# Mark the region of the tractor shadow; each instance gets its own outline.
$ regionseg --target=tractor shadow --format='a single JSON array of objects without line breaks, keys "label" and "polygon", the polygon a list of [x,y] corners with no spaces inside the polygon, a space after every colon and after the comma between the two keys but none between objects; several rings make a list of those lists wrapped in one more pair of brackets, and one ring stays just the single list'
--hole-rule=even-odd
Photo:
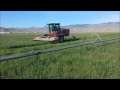
[{"label": "tractor shadow", "polygon": [[79,40],[81,39],[77,38],[74,40],[73,40],[70,38],[65,38],[63,43],[68,42],[70,42]]}]

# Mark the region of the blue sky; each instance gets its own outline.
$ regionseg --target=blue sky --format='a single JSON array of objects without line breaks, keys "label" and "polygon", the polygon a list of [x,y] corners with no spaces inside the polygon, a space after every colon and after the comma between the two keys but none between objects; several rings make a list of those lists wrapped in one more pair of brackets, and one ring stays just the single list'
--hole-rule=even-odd
[{"label": "blue sky", "polygon": [[120,21],[120,11],[0,11],[0,27],[7,27],[5,28],[16,27],[43,27],[47,24],[45,23],[54,22],[60,22],[62,26],[66,25],[77,24],[95,24],[107,22],[116,22]]}]

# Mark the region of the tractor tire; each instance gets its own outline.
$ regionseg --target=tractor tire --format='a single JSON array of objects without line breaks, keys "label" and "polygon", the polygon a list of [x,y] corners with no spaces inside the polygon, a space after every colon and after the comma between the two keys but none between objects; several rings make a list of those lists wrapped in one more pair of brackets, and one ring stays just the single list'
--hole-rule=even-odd
[{"label": "tractor tire", "polygon": [[76,37],[74,36],[72,36],[72,41],[75,41],[76,39]]},{"label": "tractor tire", "polygon": [[58,36],[59,40],[60,43],[64,42],[64,35],[60,35]]}]

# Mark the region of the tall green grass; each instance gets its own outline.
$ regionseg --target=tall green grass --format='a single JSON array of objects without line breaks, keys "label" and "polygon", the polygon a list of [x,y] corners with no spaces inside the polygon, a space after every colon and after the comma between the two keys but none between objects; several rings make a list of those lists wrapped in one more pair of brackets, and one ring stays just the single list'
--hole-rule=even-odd
[{"label": "tall green grass", "polygon": [[[101,47],[98,45],[94,44],[88,45],[85,47],[77,47],[63,50],[44,54],[21,58],[8,61],[0,62],[0,78],[3,79],[119,79],[120,77],[120,49],[120,45],[119,40],[113,40],[115,41],[104,42]],[[66,41],[64,43],[54,44],[49,43],[45,42],[40,42],[32,41],[33,38],[39,34],[8,34],[0,35],[0,57],[4,57],[12,55],[16,55],[26,53],[28,53],[33,50],[34,51],[41,51],[45,49],[55,48],[64,46],[68,45],[72,45],[85,42],[83,40],[85,36],[87,36],[86,37],[85,41],[89,41],[98,40],[99,38],[89,33],[84,33],[80,34],[72,34],[68,37],[66,37]],[[110,38],[119,37],[120,33],[100,33],[98,34],[102,39],[106,39]],[[73,41],[70,40],[71,36],[73,36],[73,35],[80,39],[79,40]]]}]

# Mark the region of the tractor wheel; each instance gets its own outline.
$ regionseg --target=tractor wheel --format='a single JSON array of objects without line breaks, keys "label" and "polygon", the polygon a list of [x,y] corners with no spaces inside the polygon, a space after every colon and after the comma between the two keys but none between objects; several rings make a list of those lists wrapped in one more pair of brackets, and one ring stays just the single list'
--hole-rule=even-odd
[{"label": "tractor wheel", "polygon": [[74,36],[72,36],[72,41],[75,41],[76,39],[76,37]]},{"label": "tractor wheel", "polygon": [[59,40],[60,44],[62,42],[64,42],[64,35],[59,35]]}]

